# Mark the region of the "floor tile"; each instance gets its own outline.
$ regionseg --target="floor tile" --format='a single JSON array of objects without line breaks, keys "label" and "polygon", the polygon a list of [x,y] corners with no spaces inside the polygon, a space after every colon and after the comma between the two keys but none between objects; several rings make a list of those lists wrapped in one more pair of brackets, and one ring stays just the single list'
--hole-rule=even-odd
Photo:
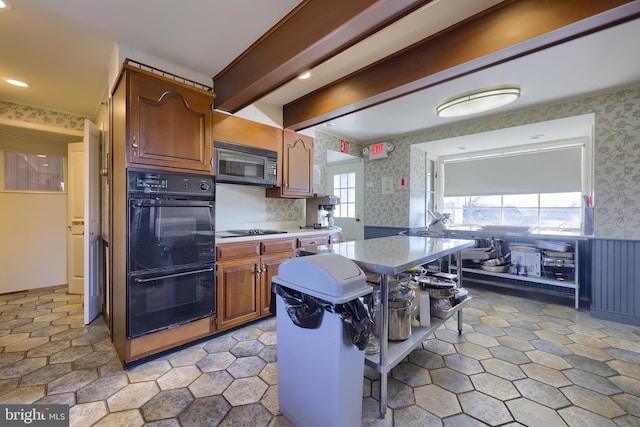
[{"label": "floor tile", "polygon": [[521,395],[521,396],[532,401],[553,409],[558,409],[569,405],[570,403],[568,399],[556,388],[547,384],[528,378],[513,382]]},{"label": "floor tile", "polygon": [[513,384],[513,383],[504,379],[489,373],[480,373],[475,375],[469,376],[476,390],[494,398],[504,401],[516,398],[521,396],[517,388]]},{"label": "floor tile", "polygon": [[573,385],[561,389],[562,392],[572,403],[574,405],[607,418],[613,418],[625,415],[626,412],[610,397],[582,387]]},{"label": "floor tile", "polygon": [[465,412],[473,417],[493,426],[507,423],[508,422],[514,420],[503,402],[499,400],[484,394],[477,391],[470,392],[461,394],[458,396],[461,406]]},{"label": "floor tile", "polygon": [[422,408],[439,417],[442,418],[461,413],[462,410],[458,401],[455,393],[450,392],[436,385],[433,384],[414,388],[415,398],[415,403]]},{"label": "floor tile", "polygon": [[567,425],[557,412],[547,407],[524,398],[511,400],[506,402],[506,404],[516,421],[526,426],[543,426],[548,427],[563,426],[567,426]]}]

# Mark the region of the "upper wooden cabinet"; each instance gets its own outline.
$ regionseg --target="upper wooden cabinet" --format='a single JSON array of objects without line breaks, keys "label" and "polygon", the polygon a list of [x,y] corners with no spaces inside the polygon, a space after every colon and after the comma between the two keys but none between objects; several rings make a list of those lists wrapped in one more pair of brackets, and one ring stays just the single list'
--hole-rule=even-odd
[{"label": "upper wooden cabinet", "polygon": [[283,132],[282,167],[281,169],[282,183],[280,187],[272,188],[268,188],[266,194],[270,197],[301,198],[313,197],[313,138],[285,129]]},{"label": "upper wooden cabinet", "polygon": [[277,152],[280,158],[282,150],[282,129],[277,127],[272,126],[220,112],[214,110],[213,117],[214,128],[213,131],[213,139],[221,141],[271,150]]},{"label": "upper wooden cabinet", "polygon": [[212,107],[215,96],[212,92],[161,76],[125,63],[113,95],[112,117],[114,121],[120,121],[126,124],[124,135],[113,136],[122,139],[113,141],[124,145],[124,155],[127,166],[138,166],[159,169],[199,172],[213,174],[212,157]]}]

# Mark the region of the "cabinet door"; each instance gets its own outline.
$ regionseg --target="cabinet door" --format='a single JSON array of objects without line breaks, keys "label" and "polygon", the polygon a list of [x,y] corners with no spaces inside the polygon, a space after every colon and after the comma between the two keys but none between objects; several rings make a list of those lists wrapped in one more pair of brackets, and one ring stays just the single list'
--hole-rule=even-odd
[{"label": "cabinet door", "polygon": [[261,298],[260,315],[265,316],[271,314],[270,310],[270,306],[272,294],[272,278],[278,274],[279,266],[288,259],[293,257],[293,252],[288,252],[267,256],[263,256],[261,260],[262,261],[261,268]]},{"label": "cabinet door", "polygon": [[297,238],[297,247],[299,248],[309,246],[313,246],[324,245],[329,242],[329,238],[327,234],[318,235],[301,237]]},{"label": "cabinet door", "polygon": [[211,107],[213,103],[213,94],[208,92],[156,77],[129,71],[129,112],[128,159],[131,164],[158,166],[168,168],[210,173],[214,172],[211,161],[212,145],[212,122]]},{"label": "cabinet door", "polygon": [[282,196],[287,197],[309,197],[313,195],[313,138],[287,130],[283,133],[283,168]]},{"label": "cabinet door", "polygon": [[259,285],[257,272],[260,267],[260,257],[255,257],[217,263],[217,324],[218,330],[234,327],[255,319],[259,316]]}]

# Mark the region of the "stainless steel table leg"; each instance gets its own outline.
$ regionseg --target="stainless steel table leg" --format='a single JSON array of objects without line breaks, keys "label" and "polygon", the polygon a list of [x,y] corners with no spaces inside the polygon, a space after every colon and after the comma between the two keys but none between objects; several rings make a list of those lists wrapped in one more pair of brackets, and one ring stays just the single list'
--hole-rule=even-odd
[{"label": "stainless steel table leg", "polygon": [[457,314],[458,330],[459,334],[461,334],[463,329],[463,323],[462,314],[463,310],[461,309],[460,309]]},{"label": "stainless steel table leg", "polygon": [[379,393],[379,408],[380,418],[384,418],[386,413],[387,401],[387,372],[388,350],[388,298],[389,294],[388,285],[388,275],[382,274],[380,280],[381,304],[381,311],[380,315],[382,320],[380,331],[380,358],[378,370],[380,374]]}]

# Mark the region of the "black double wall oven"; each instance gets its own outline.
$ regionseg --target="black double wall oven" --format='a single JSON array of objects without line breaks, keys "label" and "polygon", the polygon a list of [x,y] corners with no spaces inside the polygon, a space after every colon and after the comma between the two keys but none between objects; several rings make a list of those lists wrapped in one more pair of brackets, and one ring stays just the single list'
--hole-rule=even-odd
[{"label": "black double wall oven", "polygon": [[128,170],[128,194],[127,297],[127,338],[133,338],[210,316],[215,313],[215,191],[214,178],[209,176],[138,170]]}]

